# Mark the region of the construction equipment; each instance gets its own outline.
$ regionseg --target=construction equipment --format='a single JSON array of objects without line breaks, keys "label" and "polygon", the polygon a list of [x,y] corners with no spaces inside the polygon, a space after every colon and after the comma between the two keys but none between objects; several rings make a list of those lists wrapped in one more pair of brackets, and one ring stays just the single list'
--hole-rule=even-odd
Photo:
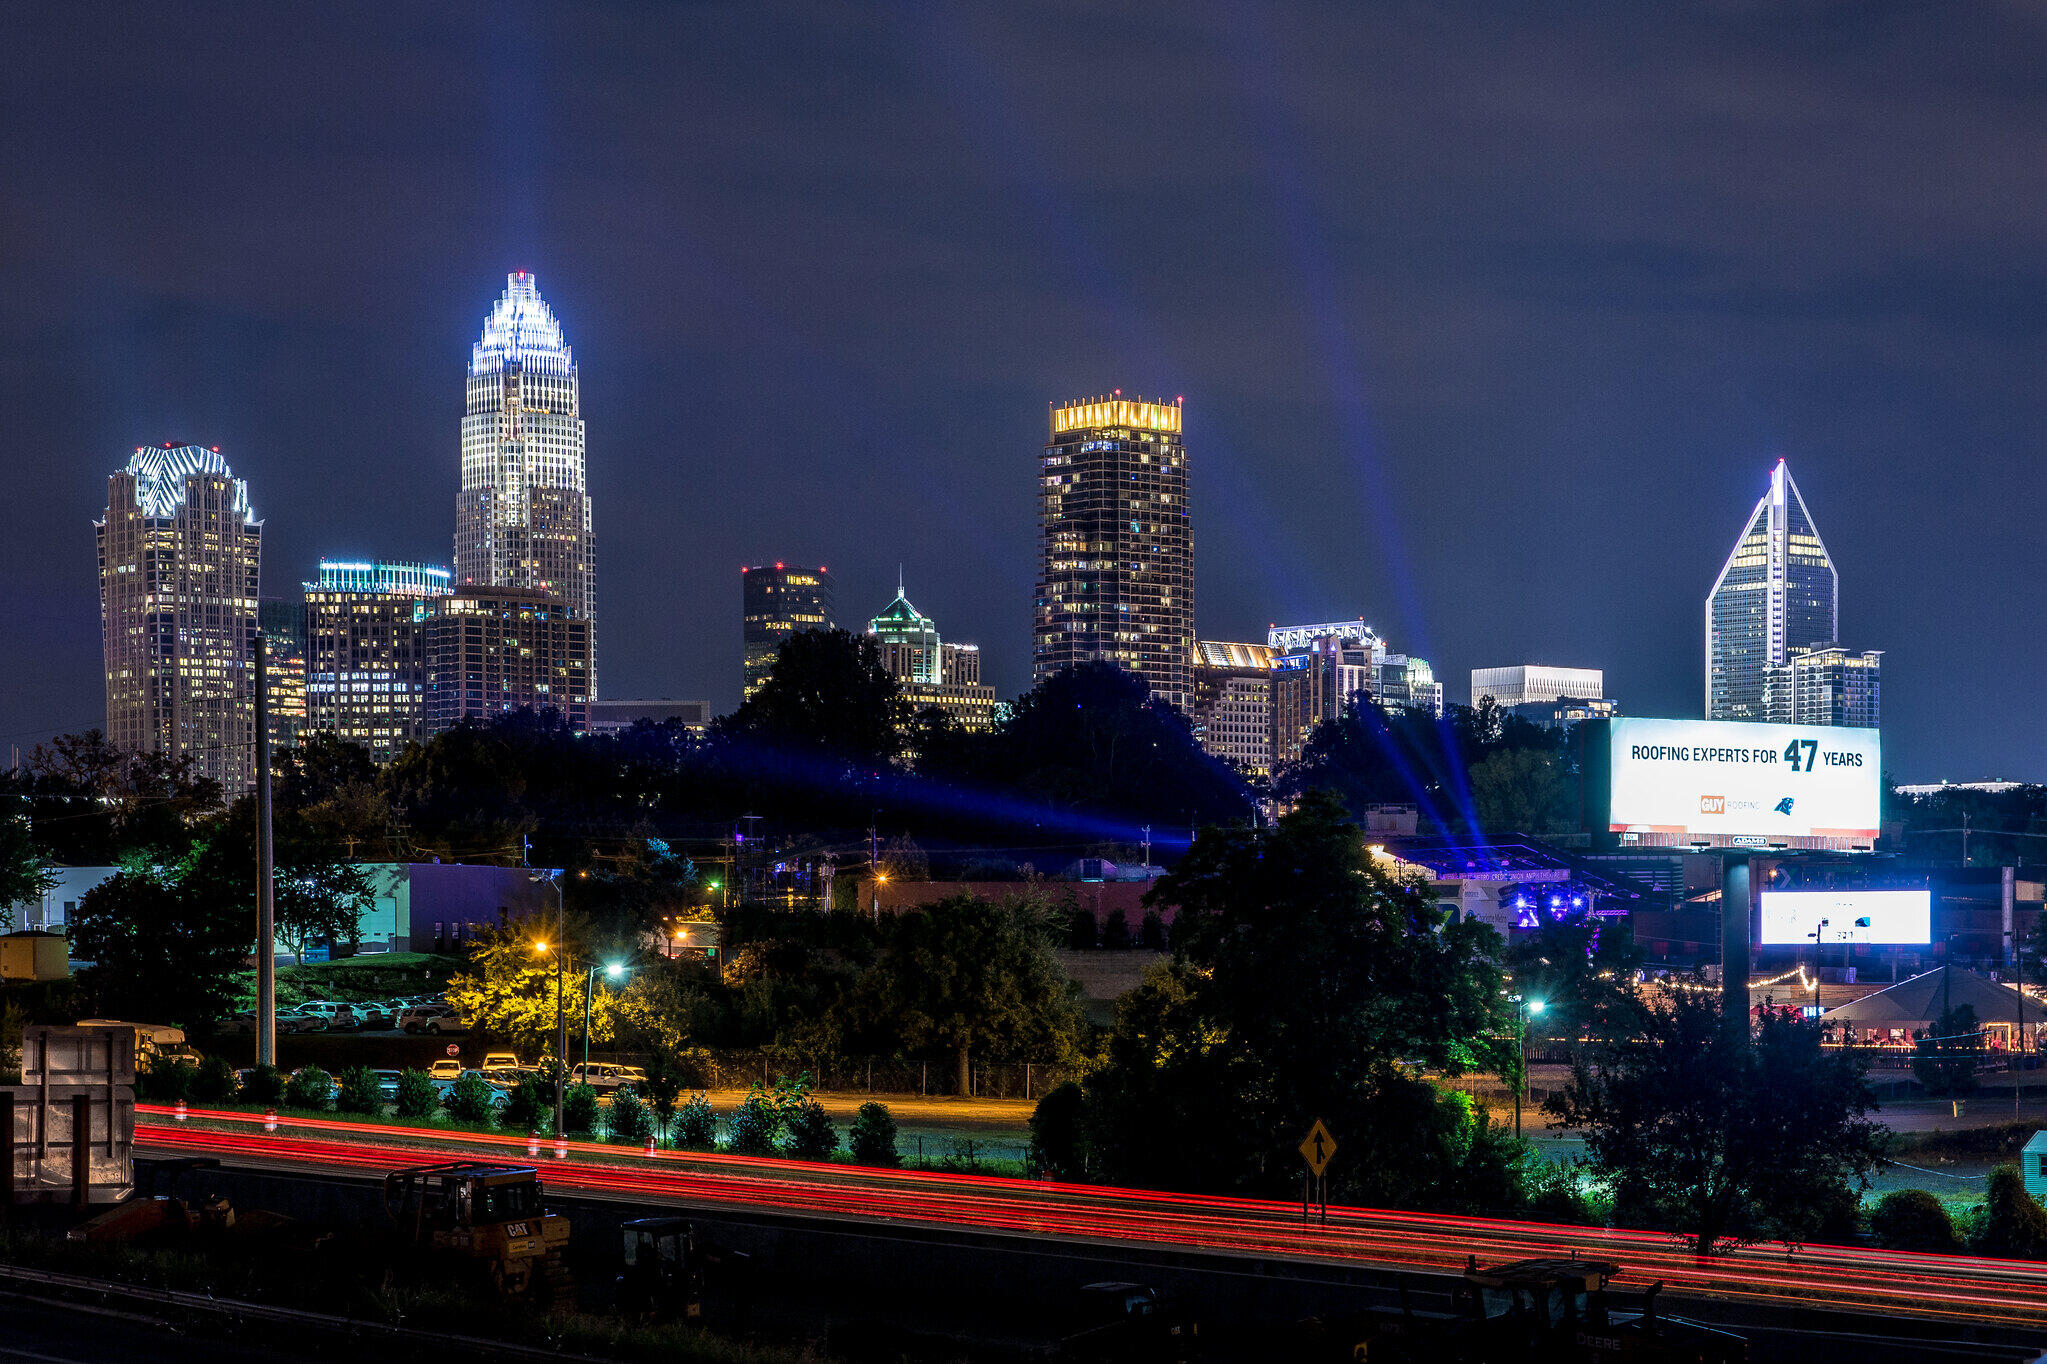
[{"label": "construction equipment", "polygon": [[1741,1337],[1684,1319],[1659,1315],[1655,1307],[1660,1281],[1645,1291],[1643,1311],[1621,1316],[1611,1311],[1606,1288],[1620,1268],[1609,1262],[1533,1258],[1482,1270],[1473,1256],[1453,1288],[1450,1314],[1417,1313],[1408,1306],[1405,1286],[1399,1312],[1367,1312],[1329,1325],[1321,1334],[1328,1347],[1324,1357],[1377,1364],[1491,1364],[1495,1361],[1621,1364],[1740,1364],[1747,1359],[1747,1343]]},{"label": "construction equipment", "polygon": [[385,1176],[384,1205],[387,1217],[408,1239],[421,1248],[470,1261],[481,1270],[500,1293],[513,1297],[531,1297],[559,1304],[572,1304],[575,1290],[563,1257],[571,1233],[567,1218],[542,1208],[540,1184],[534,1167],[473,1162],[454,1162],[397,1170]]},{"label": "construction equipment", "polygon": [[1149,1361],[1153,1364],[1188,1364],[1199,1357],[1199,1324],[1168,1310],[1152,1287],[1130,1282],[1098,1282],[1080,1286],[1072,1301],[1069,1331],[1060,1341],[1059,1359],[1078,1361]]},{"label": "construction equipment", "polygon": [[624,1268],[617,1280],[617,1305],[620,1312],[659,1319],[698,1319],[702,1316],[705,1278],[704,1258],[699,1252],[691,1224],[682,1218],[658,1217],[631,1220],[622,1224]]}]

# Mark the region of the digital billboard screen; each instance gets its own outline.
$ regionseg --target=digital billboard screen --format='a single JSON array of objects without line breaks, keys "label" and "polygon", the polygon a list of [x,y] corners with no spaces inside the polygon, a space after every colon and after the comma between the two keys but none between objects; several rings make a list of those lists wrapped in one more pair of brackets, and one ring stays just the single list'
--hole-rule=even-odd
[{"label": "digital billboard screen", "polygon": [[1924,945],[1930,942],[1930,891],[1916,890],[1761,891],[1758,945],[1780,946],[1810,943],[1817,929],[1821,944]]},{"label": "digital billboard screen", "polygon": [[1797,840],[1873,843],[1878,833],[1881,783],[1879,732],[1874,729],[1763,723],[1617,718],[1610,722],[1607,759],[1610,768],[1607,831],[1624,835],[1683,836],[1687,841],[1760,845]]}]

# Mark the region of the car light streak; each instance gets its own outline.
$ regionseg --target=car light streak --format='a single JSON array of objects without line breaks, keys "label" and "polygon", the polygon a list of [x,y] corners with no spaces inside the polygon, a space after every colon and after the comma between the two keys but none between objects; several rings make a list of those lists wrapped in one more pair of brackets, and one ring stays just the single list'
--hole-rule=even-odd
[{"label": "car light streak", "polygon": [[[1810,1306],[2000,1324],[2047,1323],[2047,1264],[1830,1246],[1744,1248],[1702,1260],[1662,1234],[1363,1208],[1331,1207],[1327,1225],[1304,1225],[1298,1204],[1240,1197],[1186,1194],[997,1177],[848,1166],[702,1152],[659,1152],[588,1142],[568,1142],[566,1159],[551,1159],[549,1142],[534,1161],[548,1186],[603,1196],[1111,1243],[1138,1243],[1241,1256],[1267,1256],[1447,1273],[1459,1272],[1469,1254],[1488,1262],[1559,1254],[1607,1258],[1622,1264],[1622,1289],[1662,1279],[1671,1295],[1746,1301],[1794,1300]],[[420,1162],[422,1151],[528,1161],[525,1135],[435,1131],[389,1124],[291,1116],[278,1133],[264,1133],[261,1114],[190,1109],[184,1122],[162,1121],[172,1110],[138,1104],[136,1145],[367,1174]]]}]

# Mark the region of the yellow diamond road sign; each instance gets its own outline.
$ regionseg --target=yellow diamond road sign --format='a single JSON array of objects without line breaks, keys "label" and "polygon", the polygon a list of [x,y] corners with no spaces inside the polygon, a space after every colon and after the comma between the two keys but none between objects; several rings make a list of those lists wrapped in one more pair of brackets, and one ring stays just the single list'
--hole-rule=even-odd
[{"label": "yellow diamond road sign", "polygon": [[1337,1149],[1337,1144],[1322,1121],[1318,1119],[1298,1148],[1310,1172],[1319,1179],[1324,1174]]}]

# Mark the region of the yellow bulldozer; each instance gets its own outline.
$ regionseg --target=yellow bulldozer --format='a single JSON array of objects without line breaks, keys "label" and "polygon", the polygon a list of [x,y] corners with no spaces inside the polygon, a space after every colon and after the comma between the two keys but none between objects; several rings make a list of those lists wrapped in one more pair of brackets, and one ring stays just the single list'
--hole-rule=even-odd
[{"label": "yellow bulldozer", "polygon": [[563,1258],[571,1231],[566,1218],[542,1208],[540,1184],[535,1167],[468,1162],[455,1162],[397,1170],[385,1176],[384,1207],[388,1218],[406,1238],[421,1249],[469,1261],[487,1275],[497,1291],[509,1297],[526,1297],[564,1306],[574,1304],[574,1285]]}]

